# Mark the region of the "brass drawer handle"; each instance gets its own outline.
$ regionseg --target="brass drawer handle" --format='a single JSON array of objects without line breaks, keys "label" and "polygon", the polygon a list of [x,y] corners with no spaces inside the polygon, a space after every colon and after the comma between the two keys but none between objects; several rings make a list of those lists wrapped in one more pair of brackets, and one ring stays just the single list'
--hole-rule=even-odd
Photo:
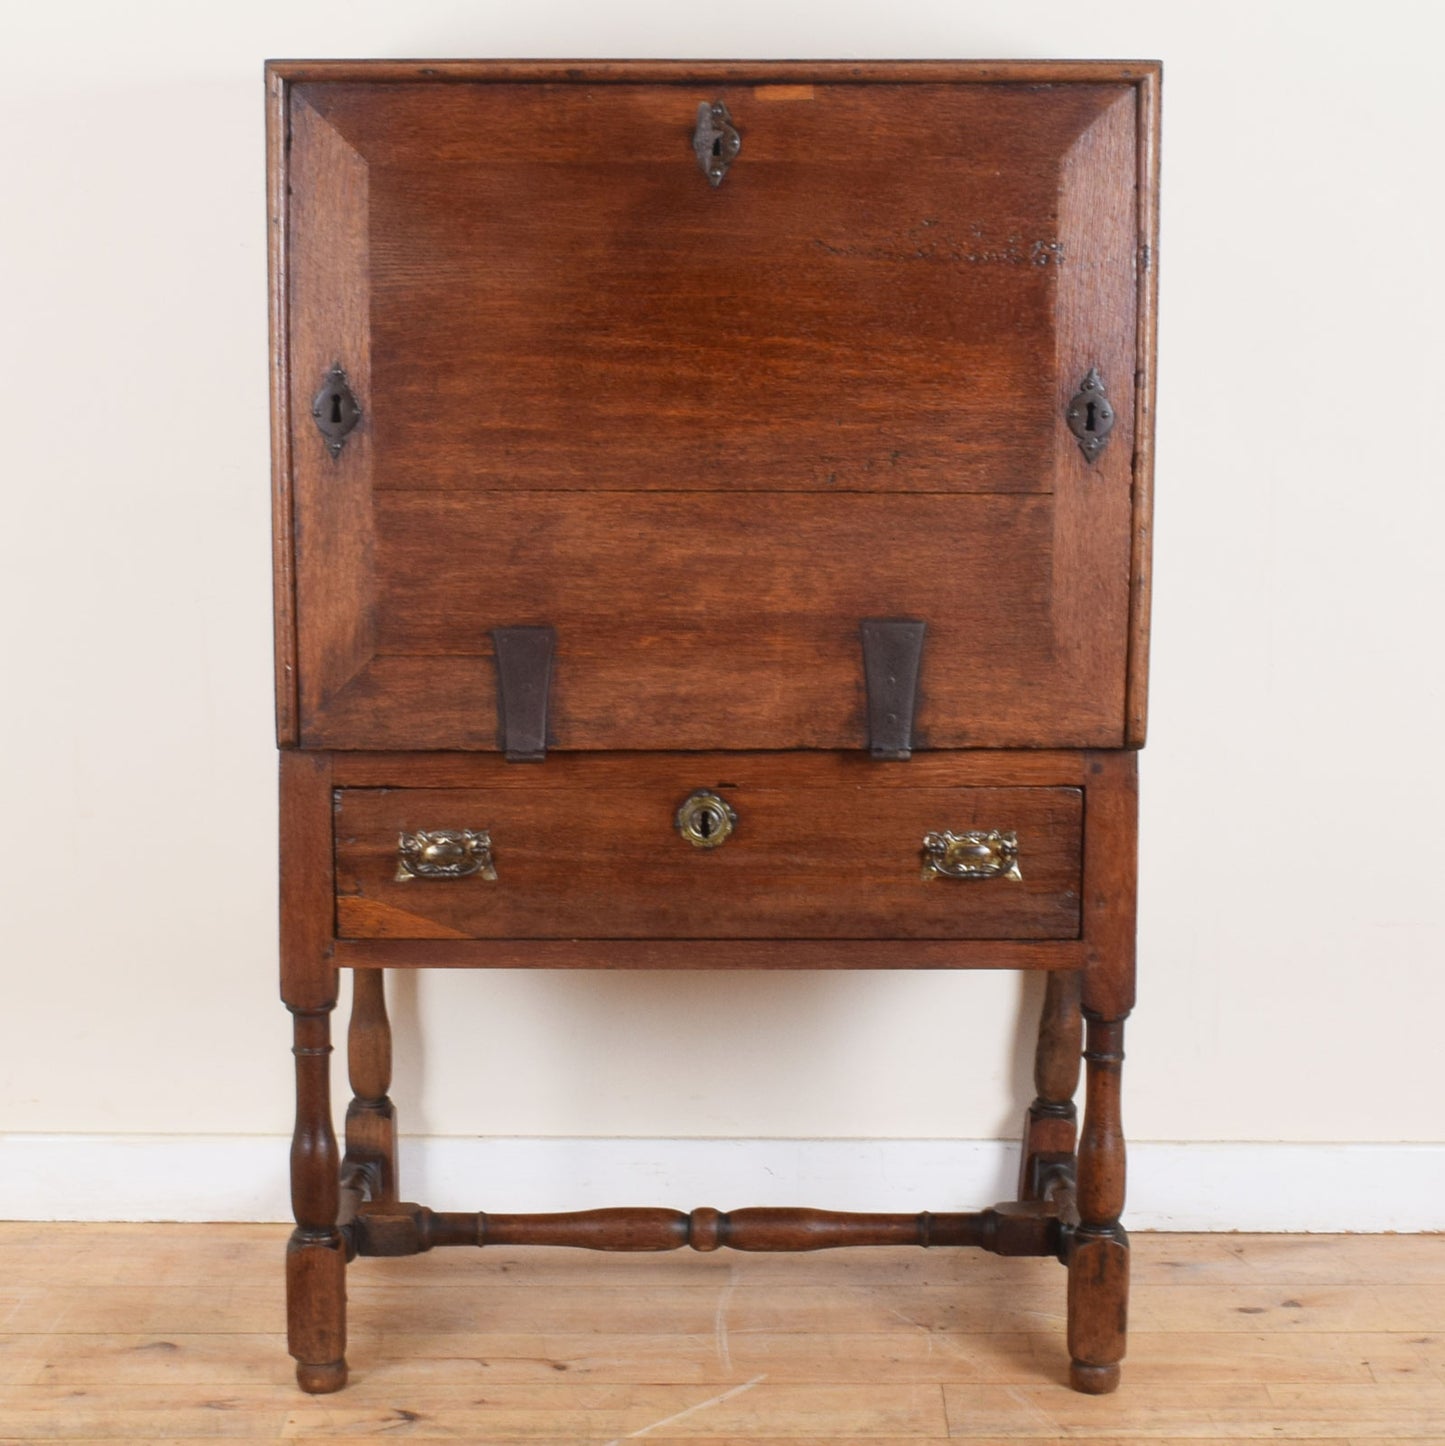
[{"label": "brass drawer handle", "polygon": [[1016,833],[991,830],[956,833],[949,831],[927,833],[923,841],[923,866],[922,877],[926,881],[939,876],[960,879],[1001,878],[1012,881],[1022,881],[1018,861],[1018,842]]},{"label": "brass drawer handle", "polygon": [[483,830],[419,830],[412,833],[403,832],[399,836],[396,881],[401,882],[413,879],[434,880],[452,880],[477,875],[488,881],[496,881],[498,877],[493,861],[489,831]]},{"label": "brass drawer handle", "polygon": [[737,814],[722,796],[710,791],[700,790],[690,795],[680,806],[674,823],[684,839],[696,848],[711,849],[721,846],[732,833],[737,822]]}]

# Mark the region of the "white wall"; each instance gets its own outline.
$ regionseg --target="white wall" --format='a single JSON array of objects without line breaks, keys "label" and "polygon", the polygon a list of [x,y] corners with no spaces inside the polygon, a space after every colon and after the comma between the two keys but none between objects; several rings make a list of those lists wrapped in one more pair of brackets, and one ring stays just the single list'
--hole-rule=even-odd
[{"label": "white wall", "polygon": [[[0,1129],[18,1135],[265,1135],[289,1129],[288,1022],[276,998],[261,60],[267,56],[1159,56],[1165,63],[1156,625],[1151,749],[1145,754],[1140,1006],[1131,1029],[1127,1122],[1136,1141],[1445,1142],[1436,1091],[1426,1088],[1445,998],[1445,785],[1442,781],[1442,393],[1440,8],[1426,3],[1035,3],[616,4],[267,1],[222,5],[56,3],[6,7],[0,412],[4,769]],[[398,982],[398,1099],[410,1130],[433,1134],[921,1138],[1010,1136],[1028,1079],[1023,1032],[1038,984],[1005,975],[430,974]]]}]

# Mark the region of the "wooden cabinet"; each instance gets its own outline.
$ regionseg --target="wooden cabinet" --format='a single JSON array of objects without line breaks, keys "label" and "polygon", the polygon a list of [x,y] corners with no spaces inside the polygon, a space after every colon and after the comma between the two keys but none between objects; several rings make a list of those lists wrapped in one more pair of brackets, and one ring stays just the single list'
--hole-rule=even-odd
[{"label": "wooden cabinet", "polygon": [[[297,1230],[289,1256],[292,1351],[308,1391],[344,1383],[344,1259],[485,1237],[487,1216],[441,1216],[398,1199],[382,973],[386,967],[1011,967],[1050,974],[1018,1201],[965,1216],[841,1216],[812,1211],[509,1217],[509,1239],[612,1248],[802,1248],[901,1240],[1056,1255],[1067,1264],[1074,1385],[1099,1392],[1117,1383],[1127,1274],[1117,1067],[1133,989],[1134,751],[1144,741],[1157,67],[1147,63],[298,63],[269,66],[278,732],[282,753],[283,992],[298,1031]],[[339,966],[357,971],[345,1155],[332,1134],[324,1063]],[[1072,1098],[1087,1023],[1091,1110],[1078,1140]]]}]

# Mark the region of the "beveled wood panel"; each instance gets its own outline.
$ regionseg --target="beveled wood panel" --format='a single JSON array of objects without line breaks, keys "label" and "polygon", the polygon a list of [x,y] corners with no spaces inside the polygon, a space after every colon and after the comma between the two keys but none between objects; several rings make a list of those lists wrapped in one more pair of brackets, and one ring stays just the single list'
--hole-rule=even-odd
[{"label": "beveled wood panel", "polygon": [[277,367],[285,370],[284,384],[279,377],[272,405],[284,410],[292,432],[284,455],[292,471],[275,475],[277,523],[286,530],[276,545],[294,549],[294,619],[277,612],[278,644],[283,656],[291,640],[281,630],[294,620],[294,676],[285,680],[281,709],[284,718],[287,690],[296,689],[304,739],[304,723],[373,658],[376,647],[371,502],[373,451],[369,408],[338,457],[331,457],[312,419],[311,404],[331,366],[341,362],[359,395],[370,395],[367,213],[368,169],[343,138],[304,104],[292,104],[287,113],[288,166],[285,190],[285,273],[274,282],[287,307],[287,331],[274,338]]},{"label": "beveled wood panel", "polygon": [[1060,614],[1060,566],[1053,557],[1057,520],[1049,499],[1025,497],[722,495],[574,496],[564,508],[547,494],[496,494],[483,504],[462,494],[379,493],[375,508],[376,656],[304,719],[302,740],[310,746],[488,749],[498,746],[492,627],[545,622],[558,631],[549,728],[552,746],[564,749],[865,748],[867,736],[859,621],[869,616],[914,616],[928,621],[914,746],[958,749],[992,744],[1102,746],[1118,743],[1122,726],[1127,588],[1092,587],[1077,614]]},{"label": "beveled wood panel", "polygon": [[[665,728],[657,710],[681,707],[709,715],[709,726],[726,731],[730,698],[757,691],[757,673],[775,649],[827,651],[813,662],[826,688],[845,695],[861,682],[860,619],[880,615],[924,616],[930,620],[925,666],[929,687],[949,713],[964,711],[950,695],[965,670],[971,692],[1003,693],[1011,680],[990,681],[1012,659],[1011,674],[1047,666],[1050,641],[1050,510],[1047,499],[996,497],[880,497],[852,494],[825,499],[771,494],[731,497],[697,495],[573,497],[563,506],[546,494],[511,494],[487,499],[409,492],[378,497],[376,570],[381,600],[378,649],[383,656],[490,656],[493,626],[546,621],[558,630],[557,684],[584,691],[578,669],[607,663],[623,670],[640,708]],[[657,672],[687,683],[682,699],[657,698]],[[779,697],[767,710],[801,711]],[[609,695],[608,712],[625,705]]]},{"label": "beveled wood panel", "polygon": [[[1152,159],[1151,67],[1057,67],[1045,99],[1016,66],[870,72],[819,68],[817,85],[773,66],[719,92],[749,113],[747,159],[714,191],[697,172],[686,144],[697,96],[687,68],[642,68],[677,84],[622,83],[627,67],[576,68],[452,67],[477,84],[400,84],[407,67],[359,68],[288,88],[289,145],[275,150],[278,414],[278,665],[281,739],[309,747],[490,749],[497,745],[488,628],[557,618],[581,600],[583,633],[560,638],[555,748],[861,747],[858,616],[918,614],[931,624],[922,746],[1112,747],[1141,736],[1148,478],[1136,476],[1134,429],[1148,422],[1135,359],[1149,332],[1151,214],[1138,192]],[[1102,368],[1118,418],[1108,450],[1088,465],[1063,425],[1065,404],[1089,366]],[[324,450],[308,402],[331,362],[343,361],[362,399],[364,418],[336,459]],[[761,576],[765,598],[790,585],[774,647],[744,625]],[[713,729],[680,700],[705,663],[729,709]],[[594,538],[612,565],[610,610],[583,599]],[[695,636],[687,615],[704,607],[729,638]],[[804,509],[810,498],[835,518],[818,532]],[[700,68],[708,93],[733,70]],[[628,635],[626,663],[604,636]],[[824,142],[852,126],[847,152]]]},{"label": "beveled wood panel", "polygon": [[[1027,491],[1048,490],[1051,453],[1068,442],[1053,405],[1058,274],[1069,266],[1087,271],[1104,307],[1130,297],[1135,283],[1126,260],[1059,232],[1060,193],[1069,180],[1103,189],[1119,178],[1075,176],[1074,142],[1131,86],[1072,84],[1048,98],[1023,85],[612,86],[496,84],[306,84],[296,92],[368,163],[372,392],[378,487]],[[723,100],[744,137],[742,152],[721,187],[706,184],[689,145],[699,101]]]},{"label": "beveled wood panel", "polygon": [[[701,775],[692,786],[717,790],[738,813],[737,829],[719,848],[700,849],[683,839],[674,825],[676,809],[691,790],[619,787],[602,792],[539,785],[526,791],[338,789],[336,797],[337,929],[340,938],[849,939],[1072,939],[1079,933],[1083,794],[1077,789],[895,789],[847,792],[799,787],[749,788]],[[398,880],[398,836],[419,829],[486,829],[491,836],[498,879]],[[1011,830],[1018,834],[1022,880],[923,877],[921,845],[926,832],[944,830]]]}]

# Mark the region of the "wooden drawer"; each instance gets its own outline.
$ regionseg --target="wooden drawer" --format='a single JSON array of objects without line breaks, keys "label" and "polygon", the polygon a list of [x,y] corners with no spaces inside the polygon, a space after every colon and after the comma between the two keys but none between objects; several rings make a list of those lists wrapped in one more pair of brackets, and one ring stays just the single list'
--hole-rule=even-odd
[{"label": "wooden drawer", "polygon": [[[335,791],[337,934],[342,939],[769,939],[1073,939],[1079,935],[1083,791],[1069,787],[848,786],[779,781],[756,787],[697,770],[690,787],[685,774],[591,788],[575,781],[553,784],[539,772],[534,783],[491,788],[340,788]],[[990,877],[950,877],[925,867],[924,835],[995,830],[1016,835],[1018,878],[1007,877],[1000,859],[982,865],[1001,870]],[[400,838],[437,830],[485,832],[494,869],[446,879],[419,877],[400,861]],[[685,839],[676,818],[694,786],[723,799],[737,817],[723,844],[704,848]]]}]

